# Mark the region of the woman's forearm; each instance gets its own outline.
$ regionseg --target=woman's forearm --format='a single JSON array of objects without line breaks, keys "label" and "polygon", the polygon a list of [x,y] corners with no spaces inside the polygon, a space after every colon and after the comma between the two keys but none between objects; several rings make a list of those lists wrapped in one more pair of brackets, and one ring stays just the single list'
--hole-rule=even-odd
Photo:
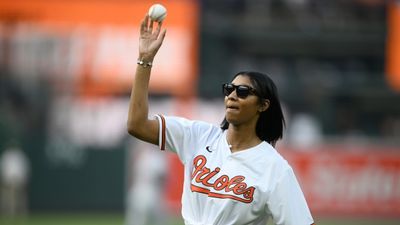
[{"label": "woman's forearm", "polygon": [[130,99],[128,118],[128,125],[127,123],[129,133],[135,136],[140,135],[137,134],[145,123],[148,118],[148,90],[150,77],[151,67],[147,66],[146,68],[141,65],[137,65],[135,79],[133,83],[132,88]]}]

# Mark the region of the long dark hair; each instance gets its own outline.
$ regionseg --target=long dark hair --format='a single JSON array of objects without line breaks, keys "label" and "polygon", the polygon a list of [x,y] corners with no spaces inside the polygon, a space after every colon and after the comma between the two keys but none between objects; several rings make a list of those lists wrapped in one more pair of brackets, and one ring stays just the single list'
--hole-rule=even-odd
[{"label": "long dark hair", "polygon": [[[269,106],[267,110],[261,113],[256,125],[256,134],[261,140],[265,141],[274,146],[278,140],[282,138],[283,134],[283,130],[285,126],[285,121],[282,110],[278,95],[276,86],[270,77],[264,74],[259,72],[247,71],[243,71],[238,73],[234,76],[232,80],[239,76],[239,75],[246,76],[249,78],[258,95],[260,103],[267,98],[269,101]],[[229,127],[229,122],[228,122],[225,117],[221,124],[221,129],[225,130]]]}]

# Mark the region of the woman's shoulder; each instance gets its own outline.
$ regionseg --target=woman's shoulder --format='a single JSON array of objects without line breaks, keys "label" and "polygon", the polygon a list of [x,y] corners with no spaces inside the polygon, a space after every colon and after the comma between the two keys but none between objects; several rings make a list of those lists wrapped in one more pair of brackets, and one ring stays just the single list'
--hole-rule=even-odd
[{"label": "woman's shoulder", "polygon": [[167,122],[167,127],[168,125],[168,123],[176,123],[181,125],[181,126],[190,128],[195,130],[199,132],[207,132],[220,133],[221,131],[220,127],[208,122],[200,120],[193,119],[189,119],[184,117],[174,116],[164,116]]},{"label": "woman's shoulder", "polygon": [[268,144],[264,146],[264,150],[258,160],[262,160],[263,169],[262,170],[262,176],[260,180],[267,185],[263,186],[266,190],[271,190],[271,188],[274,188],[281,179],[292,170],[292,168],[286,159],[272,146]]},{"label": "woman's shoulder", "polygon": [[281,170],[291,169],[289,168],[291,168],[289,164],[285,158],[278,152],[278,150],[273,147],[273,146],[266,142],[263,142],[262,147],[261,156],[260,156],[267,166]]},{"label": "woman's shoulder", "polygon": [[204,121],[193,119],[188,118],[181,116],[161,115],[168,121],[174,121],[185,124],[197,125],[201,125],[206,126],[212,125],[212,124],[205,121]]}]

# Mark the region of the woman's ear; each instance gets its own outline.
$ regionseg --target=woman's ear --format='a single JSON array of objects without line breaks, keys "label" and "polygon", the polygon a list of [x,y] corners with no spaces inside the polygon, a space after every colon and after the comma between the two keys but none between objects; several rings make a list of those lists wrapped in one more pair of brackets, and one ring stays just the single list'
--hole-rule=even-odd
[{"label": "woman's ear", "polygon": [[269,108],[270,104],[270,101],[267,99],[263,99],[265,100],[262,100],[259,110],[260,113],[265,111]]}]

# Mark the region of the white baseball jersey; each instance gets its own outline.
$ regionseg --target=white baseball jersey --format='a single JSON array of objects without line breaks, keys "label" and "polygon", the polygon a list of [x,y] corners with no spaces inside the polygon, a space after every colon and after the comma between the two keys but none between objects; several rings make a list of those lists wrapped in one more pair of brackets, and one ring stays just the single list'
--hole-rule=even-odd
[{"label": "white baseball jersey", "polygon": [[284,225],[310,225],[314,223],[305,199],[291,167],[269,143],[263,142],[256,146],[245,150],[233,153],[231,152],[226,139],[226,132],[220,128],[204,122],[187,120],[183,118],[157,115],[160,127],[159,138],[159,145],[162,150],[167,149],[177,153],[184,166],[184,183],[182,199],[182,215],[186,225],[230,225],[234,224],[241,225],[245,224],[260,225],[266,225],[268,219],[272,218],[275,224]]}]

